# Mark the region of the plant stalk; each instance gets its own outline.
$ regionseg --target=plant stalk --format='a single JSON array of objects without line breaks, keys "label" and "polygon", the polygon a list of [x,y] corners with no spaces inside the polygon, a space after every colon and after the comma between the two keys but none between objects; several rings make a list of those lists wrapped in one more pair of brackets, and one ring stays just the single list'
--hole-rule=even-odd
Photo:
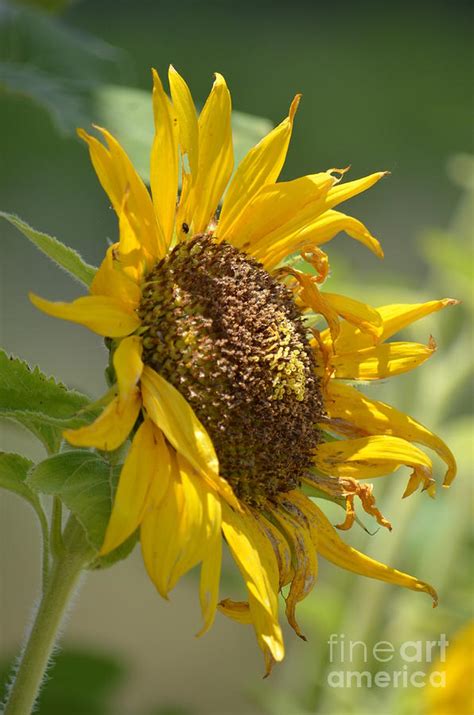
[{"label": "plant stalk", "polygon": [[33,709],[54,647],[59,634],[60,627],[81,573],[93,556],[93,552],[85,541],[84,532],[74,517],[70,517],[64,533],[65,548],[60,557],[56,559],[48,579],[47,587],[43,595],[30,633],[26,645],[20,658],[19,666],[7,700],[4,715],[30,715]]}]

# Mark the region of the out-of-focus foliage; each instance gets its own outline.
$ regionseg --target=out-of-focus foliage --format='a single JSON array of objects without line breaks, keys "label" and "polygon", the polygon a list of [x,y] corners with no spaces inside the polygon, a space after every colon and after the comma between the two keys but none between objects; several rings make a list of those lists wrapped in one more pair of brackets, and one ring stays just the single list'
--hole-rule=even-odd
[{"label": "out-of-focus foliage", "polygon": [[[119,74],[127,80],[126,59],[121,51],[90,35],[73,30],[59,19],[32,8],[11,6],[0,0],[0,89],[27,97],[47,111],[59,131],[66,135],[74,133],[78,126],[88,127],[93,123],[107,127],[125,147],[138,171],[145,180],[149,181],[149,158],[153,135],[151,93],[133,87],[111,84],[111,78]],[[271,123],[266,119],[234,111],[232,118],[236,164],[242,159],[246,152],[271,129]]]},{"label": "out-of-focus foliage", "polygon": [[[65,650],[56,657],[48,673],[48,678],[42,689],[40,698],[35,710],[36,715],[93,715],[113,715],[113,710],[109,704],[114,691],[122,685],[126,675],[124,666],[113,656],[79,650]],[[4,662],[0,668],[0,697],[3,701],[11,668],[11,663]]]}]

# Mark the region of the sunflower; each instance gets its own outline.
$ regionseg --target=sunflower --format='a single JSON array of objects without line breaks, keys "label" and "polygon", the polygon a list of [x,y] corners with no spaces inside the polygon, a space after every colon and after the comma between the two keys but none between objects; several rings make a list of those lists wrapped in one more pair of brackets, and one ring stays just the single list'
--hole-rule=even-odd
[{"label": "sunflower", "polygon": [[[238,622],[253,625],[269,673],[274,662],[284,658],[284,645],[278,618],[278,594],[285,593],[287,620],[303,639],[294,611],[315,585],[319,555],[347,570],[430,594],[437,601],[432,586],[376,561],[346,544],[304,487],[346,506],[346,518],[339,528],[349,528],[355,519],[355,499],[384,526],[391,527],[376,507],[370,486],[358,480],[385,475],[406,464],[413,469],[405,495],[420,487],[433,494],[432,462],[414,442],[435,450],[447,464],[445,486],[455,477],[455,461],[447,446],[427,428],[389,405],[367,398],[347,381],[373,381],[397,375],[419,366],[434,353],[436,345],[386,341],[414,321],[456,302],[448,299],[408,305],[389,305],[376,309],[359,301],[320,289],[329,272],[328,257],[320,247],[343,231],[382,258],[381,245],[360,221],[336,210],[335,206],[375,185],[384,175],[382,171],[354,181],[342,182],[347,169],[334,169],[279,183],[301,95],[294,97],[287,117],[249,152],[233,174],[231,99],[224,78],[218,73],[199,117],[185,80],[171,67],[169,72],[170,100],[157,73],[153,72],[154,139],[151,151],[151,195],[117,140],[107,130],[96,127],[104,142],[80,129],[100,181],[119,218],[119,241],[109,247],[90,287],[90,294],[68,303],[50,302],[31,294],[32,303],[50,315],[78,323],[107,338],[112,382],[102,414],[91,424],[63,433],[71,445],[113,451],[131,437],[101,553],[108,554],[139,528],[144,564],[159,593],[166,598],[182,575],[200,563],[200,599],[204,622],[201,633],[211,626],[217,609]],[[223,540],[227,545],[245,581],[248,601],[218,600]],[[298,265],[284,260],[296,254],[300,256]]]}]

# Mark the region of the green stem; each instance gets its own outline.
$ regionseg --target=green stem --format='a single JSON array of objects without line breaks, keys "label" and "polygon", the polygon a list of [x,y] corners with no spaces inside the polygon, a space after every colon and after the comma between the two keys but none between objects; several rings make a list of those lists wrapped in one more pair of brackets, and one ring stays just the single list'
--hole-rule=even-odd
[{"label": "green stem", "polygon": [[60,558],[64,545],[62,535],[62,503],[58,496],[54,496],[51,520],[51,552],[55,558]]},{"label": "green stem", "polygon": [[64,616],[71,597],[75,589],[81,572],[94,555],[89,546],[85,543],[84,532],[74,517],[70,517],[64,533],[65,549],[60,557],[56,560],[49,576],[47,587],[39,606],[34,623],[25,648],[22,654],[14,683],[10,691],[3,715],[30,715],[34,706]]}]

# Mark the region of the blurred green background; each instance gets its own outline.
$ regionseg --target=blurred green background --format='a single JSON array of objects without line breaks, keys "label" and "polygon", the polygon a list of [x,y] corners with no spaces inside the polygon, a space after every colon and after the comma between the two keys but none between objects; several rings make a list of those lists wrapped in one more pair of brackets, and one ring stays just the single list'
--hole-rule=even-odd
[{"label": "blurred green background", "polygon": [[[386,256],[383,263],[346,237],[336,238],[328,248],[333,272],[329,288],[372,303],[415,302],[448,296],[462,299],[464,304],[416,325],[407,335],[426,342],[431,332],[439,342],[438,354],[415,374],[370,387],[369,394],[408,411],[444,437],[457,456],[461,475],[449,491],[440,490],[435,502],[421,493],[401,502],[406,474],[401,471],[375,485],[379,504],[395,530],[370,536],[356,526],[346,539],[372,556],[435,584],[440,594],[440,607],[433,612],[427,597],[349,575],[322,563],[319,585],[299,609],[308,644],[287,632],[287,658],[265,682],[260,654],[251,630],[218,617],[214,629],[201,640],[193,638],[200,623],[194,574],[184,579],[168,604],[161,600],[146,577],[138,551],[111,570],[89,574],[65,629],[64,646],[37,710],[43,715],[74,713],[81,715],[347,715],[424,713],[424,690],[407,688],[335,689],[327,686],[329,634],[344,633],[347,640],[402,642],[451,635],[472,616],[472,534],[469,530],[472,465],[472,197],[474,186],[472,151],[472,19],[468,3],[270,2],[156,2],[33,0],[28,3],[0,3],[0,209],[14,213],[79,250],[87,261],[96,265],[116,233],[116,219],[90,167],[87,151],[75,137],[74,128],[98,121],[115,130],[143,171],[149,134],[146,111],[152,65],[164,76],[170,61],[185,76],[198,103],[205,99],[215,70],[224,73],[234,97],[236,141],[240,152],[285,116],[294,93],[304,93],[283,178],[352,164],[350,179],[384,168],[392,174],[374,189],[353,201],[345,210],[363,220],[382,242]],[[51,299],[72,299],[81,291],[7,224],[0,227],[2,255],[2,345],[90,396],[103,393],[106,356],[99,339],[82,328],[55,321],[35,311],[27,299],[28,289]],[[0,648],[5,664],[18,650],[39,583],[39,534],[31,511],[13,495],[0,494],[1,591]],[[24,432],[2,425],[2,448],[40,459],[42,451]],[[221,596],[231,595],[236,576],[228,567]]]}]

